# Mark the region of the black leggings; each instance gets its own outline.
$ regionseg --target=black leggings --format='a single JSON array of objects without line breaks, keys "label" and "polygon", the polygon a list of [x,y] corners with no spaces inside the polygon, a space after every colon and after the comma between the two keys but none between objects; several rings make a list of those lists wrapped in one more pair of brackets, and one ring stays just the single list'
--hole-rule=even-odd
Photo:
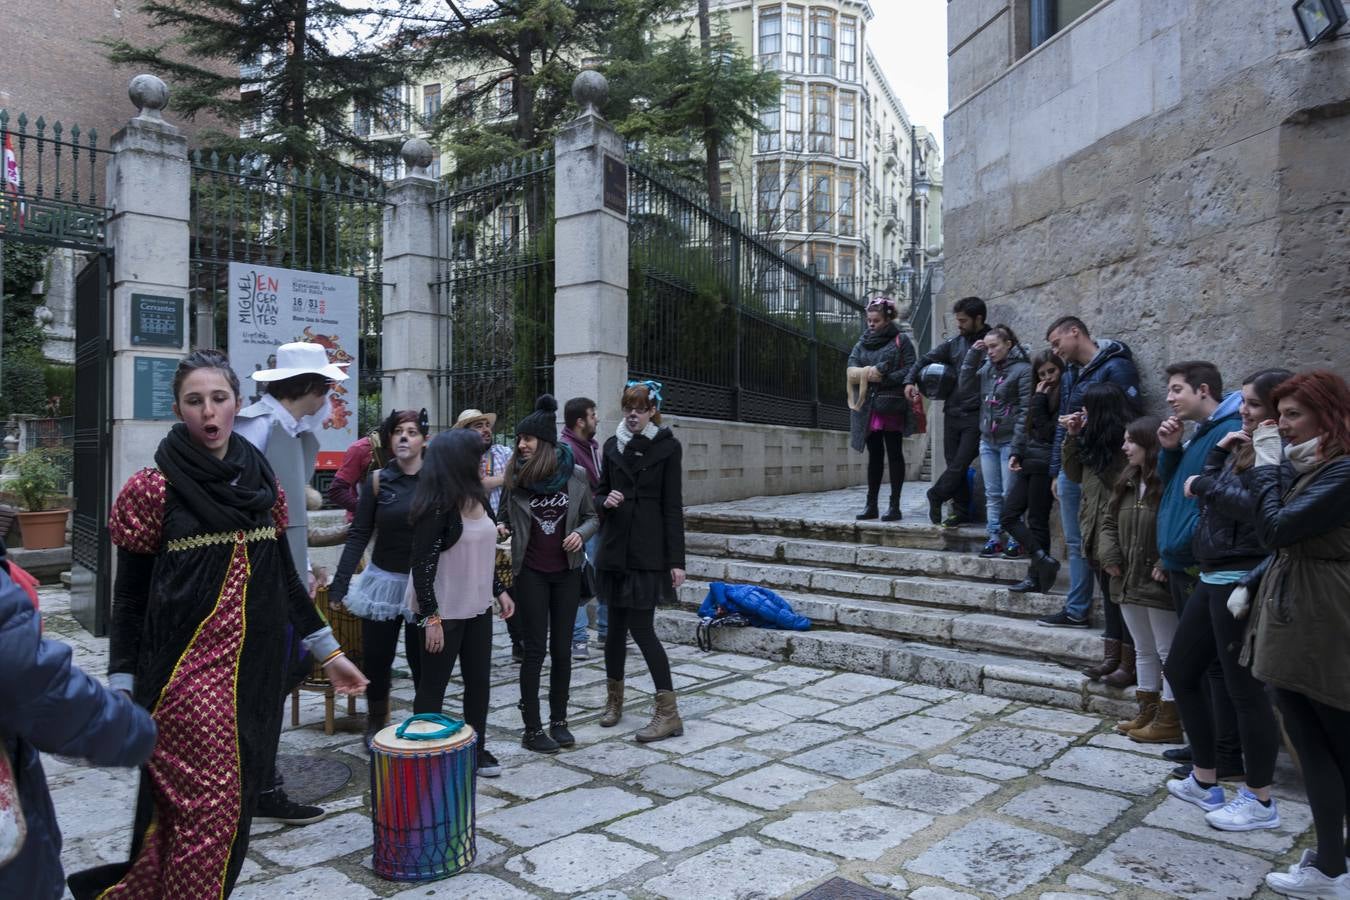
[{"label": "black leggings", "polygon": [[369,680],[365,694],[368,702],[387,702],[390,694],[392,666],[396,658],[400,631],[405,633],[405,652],[410,670],[413,674],[414,684],[418,681],[420,642],[422,638],[421,630],[399,618],[380,621],[361,619],[362,647],[362,671]]},{"label": "black leggings", "polygon": [[566,721],[571,675],[571,640],[579,601],[580,568],[558,573],[542,573],[524,566],[515,579],[513,595],[524,641],[524,658],[520,670],[521,710],[525,728],[533,730],[541,727],[539,694],[542,668],[546,647],[551,662],[549,692],[550,722]]},{"label": "black leggings", "polygon": [[1181,617],[1165,667],[1165,677],[1173,690],[1197,768],[1213,769],[1217,764],[1217,737],[1209,700],[1212,689],[1209,673],[1216,659],[1221,668],[1223,690],[1235,711],[1248,785],[1259,788],[1272,784],[1278,750],[1278,728],[1264,686],[1238,660],[1243,629],[1225,607],[1234,585],[1212,585],[1201,582],[1195,589]]},{"label": "black leggings", "polygon": [[1111,599],[1111,577],[1100,569],[1096,569],[1095,574],[1102,596],[1104,625],[1103,638],[1110,640],[1119,640],[1127,644],[1133,645],[1133,640],[1124,621],[1119,603]]},{"label": "black leggings", "polygon": [[673,684],[668,657],[654,629],[654,619],[655,609],[636,609],[610,604],[608,626],[604,650],[607,678],[619,681],[624,679],[625,671],[627,634],[631,633],[647,664],[655,687],[659,691],[673,691]]},{"label": "black leggings", "polygon": [[1330,706],[1296,692],[1276,688],[1276,701],[1283,716],[1284,726],[1299,757],[1317,838],[1317,869],[1332,879],[1346,872],[1346,856],[1350,856],[1350,841],[1346,837],[1347,812],[1350,808],[1350,711]]},{"label": "black leggings", "polygon": [[891,504],[899,504],[905,473],[905,462],[903,454],[903,433],[896,431],[873,431],[866,437],[866,445],[868,456],[868,504],[875,504],[879,495],[884,465],[889,464],[890,474]]},{"label": "black leggings", "polygon": [[1050,478],[1047,472],[1028,472],[1024,470],[1012,476],[1012,486],[1004,501],[1001,527],[1031,555],[1043,550],[1048,553],[1050,549],[1050,514],[1053,501]]},{"label": "black leggings", "polygon": [[[1213,745],[1217,767],[1226,771],[1244,772],[1240,731],[1236,712],[1226,686],[1223,669],[1218,659],[1213,657],[1207,666],[1204,697],[1214,729]],[[1185,619],[1186,612],[1199,584],[1198,579],[1181,570],[1166,571],[1172,601],[1180,621]],[[1174,652],[1183,646],[1174,635],[1172,646]]]},{"label": "black leggings", "polygon": [[421,675],[417,682],[413,709],[414,713],[442,713],[447,688],[456,659],[460,661],[463,686],[463,718],[479,734],[480,747],[485,744],[487,715],[489,703],[493,625],[491,608],[468,620],[442,620],[444,644],[439,653],[429,653],[425,647],[425,632],[419,628],[410,638],[417,643],[421,664]]}]

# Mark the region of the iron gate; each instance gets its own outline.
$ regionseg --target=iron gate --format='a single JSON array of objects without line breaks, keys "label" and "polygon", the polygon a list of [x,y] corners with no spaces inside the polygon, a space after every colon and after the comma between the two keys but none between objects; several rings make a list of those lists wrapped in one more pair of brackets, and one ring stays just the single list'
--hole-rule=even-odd
[{"label": "iron gate", "polygon": [[111,310],[112,252],[107,243],[108,210],[100,204],[99,189],[110,153],[98,146],[97,132],[55,122],[49,125],[41,115],[31,122],[22,112],[11,122],[9,112],[0,108],[0,145],[12,150],[13,170],[8,192],[0,193],[0,242],[14,241],[75,250],[89,255],[75,282],[75,373],[73,465],[75,505],[72,530],[71,611],[82,626],[96,636],[106,635],[111,597],[110,542],[107,525],[111,501]]}]

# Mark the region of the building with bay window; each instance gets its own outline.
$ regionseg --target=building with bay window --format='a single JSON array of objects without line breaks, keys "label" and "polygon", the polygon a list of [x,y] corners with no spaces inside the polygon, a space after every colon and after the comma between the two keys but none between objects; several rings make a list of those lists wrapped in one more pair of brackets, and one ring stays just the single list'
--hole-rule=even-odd
[{"label": "building with bay window", "polygon": [[780,0],[712,0],[713,28],[727,31],[763,68],[777,72],[782,82],[779,102],[760,112],[761,132],[738,136],[723,149],[722,203],[741,212],[743,224],[786,253],[816,267],[821,275],[864,290],[885,290],[905,295],[920,283],[926,263],[941,253],[941,153],[933,133],[912,121],[882,72],[866,38],[874,10],[868,0],[823,0],[795,2]]}]

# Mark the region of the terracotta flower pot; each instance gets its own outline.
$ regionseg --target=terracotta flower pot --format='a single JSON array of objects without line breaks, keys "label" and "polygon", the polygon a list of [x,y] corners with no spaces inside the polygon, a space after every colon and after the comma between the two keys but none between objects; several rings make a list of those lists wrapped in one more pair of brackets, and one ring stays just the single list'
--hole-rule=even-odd
[{"label": "terracotta flower pot", "polygon": [[23,539],[23,548],[32,550],[60,548],[66,545],[66,525],[69,511],[64,509],[33,512],[19,512],[18,516]]}]

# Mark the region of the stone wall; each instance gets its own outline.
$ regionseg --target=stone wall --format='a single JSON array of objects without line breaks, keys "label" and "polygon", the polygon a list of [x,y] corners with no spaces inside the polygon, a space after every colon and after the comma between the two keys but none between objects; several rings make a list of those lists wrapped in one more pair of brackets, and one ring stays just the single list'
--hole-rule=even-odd
[{"label": "stone wall", "polygon": [[1350,40],[1306,50],[1287,4],[1235,3],[1218,0],[1107,0],[1034,51],[1013,62],[1025,0],[952,0],[949,4],[951,110],[946,121],[946,242],[948,298],[978,293],[991,303],[990,320],[1013,323],[1029,345],[1040,345],[1045,326],[1058,314],[1079,314],[1097,334],[1128,341],[1139,360],[1147,395],[1156,404],[1161,398],[1161,369],[1169,360],[1213,358],[1234,381],[1252,369],[1276,363],[1350,370],[1350,343],[1343,335],[1350,313],[1350,238],[1346,226],[1350,179],[1344,151],[1350,144]]},{"label": "stone wall", "polygon": [[[665,416],[662,423],[671,426],[683,446],[684,476],[684,500],[686,505],[741,499],[756,496],[832,490],[864,484],[866,455],[850,450],[846,432],[669,416]],[[919,470],[927,446],[926,436],[917,435],[904,441],[908,479],[913,480]]]}]

